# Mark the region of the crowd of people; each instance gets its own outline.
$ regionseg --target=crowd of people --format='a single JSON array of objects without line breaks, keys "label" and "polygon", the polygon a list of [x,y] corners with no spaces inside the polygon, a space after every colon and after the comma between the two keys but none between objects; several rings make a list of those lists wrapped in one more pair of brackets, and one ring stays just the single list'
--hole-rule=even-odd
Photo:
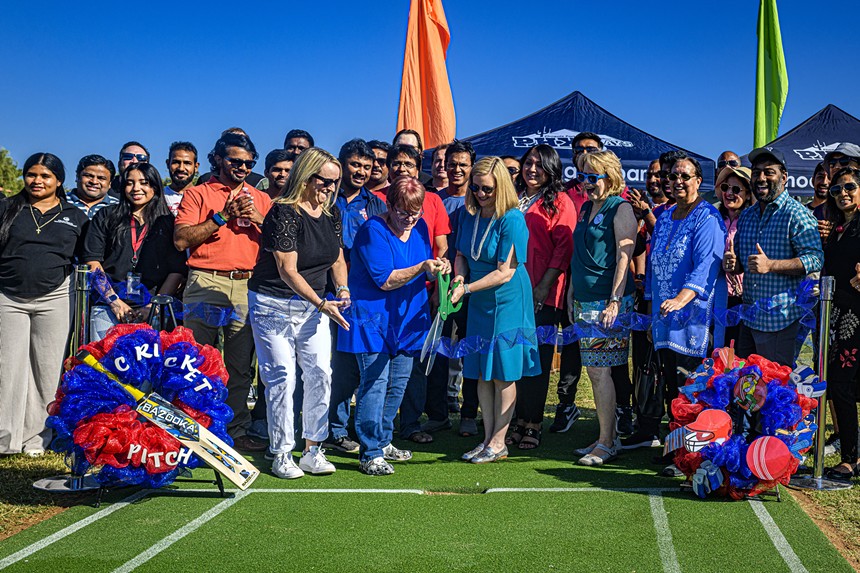
[{"label": "crowd of people", "polygon": [[[429,176],[422,171],[423,146],[418,132],[403,129],[392,141],[347,141],[336,156],[316,146],[308,131],[290,130],[282,147],[266,154],[262,174],[255,173],[259,152],[243,129],[224,131],[207,157],[209,170],[201,175],[197,147],[186,141],[169,146],[166,187],[145,146],[133,141],[121,147],[118,164],[97,154],[78,161],[74,187],[66,191],[64,163],[52,153],[34,153],[23,165],[24,189],[0,203],[0,454],[43,454],[52,437],[44,422],[59,379],[70,329],[71,265],[84,263],[107,278],[90,307],[91,339],[100,339],[114,324],[144,321],[150,311],[142,292],[171,295],[184,302],[184,322],[199,343],[221,347],[229,377],[227,403],[235,414],[227,430],[240,452],[265,452],[276,476],[288,479],[335,472],[325,448],[358,454],[360,472],[385,476],[413,454],[394,445],[395,428],[402,442],[430,443],[437,432],[452,430],[450,412],[460,413],[458,433],[465,438],[480,436],[476,421],[481,410],[484,438],[461,457],[476,465],[505,459],[510,448],[539,449],[555,351],[559,354],[558,404],[549,432],[568,432],[580,415],[575,396],[584,365],[592,385],[600,431],[589,446],[576,451],[579,465],[602,466],[624,450],[661,445],[661,423],[686,376],[715,348],[733,342],[738,356],[754,354],[791,366],[799,355],[805,308],[797,302],[806,277],[835,276],[828,383],[841,449],[841,463],[828,470],[828,477],[845,480],[858,473],[857,414],[860,331],[860,146],[842,143],[815,170],[813,202],[805,206],[786,192],[787,168],[781,152],[760,147],[748,154],[749,169],[729,150],[717,159],[715,206],[699,192],[704,178],[700,162],[681,151],[667,152],[649,164],[644,189],[627,188],[619,158],[593,133],[581,132],[571,141],[576,177],[566,183],[557,149],[542,143],[519,157],[477,157],[470,143],[456,140],[433,150]],[[462,360],[440,356],[427,372],[418,358],[439,308],[463,305],[442,327],[442,335],[469,347]],[[577,324],[578,340],[556,347],[538,340],[542,327],[567,329]],[[630,355],[634,378],[653,371],[659,383],[643,389],[631,382]],[[629,317],[650,315],[650,329],[634,327]],[[256,377],[260,388],[252,410],[246,403]],[[740,322],[725,320],[730,309],[743,309]],[[665,475],[679,474],[666,458]],[[296,463],[297,432],[304,442]]]}]

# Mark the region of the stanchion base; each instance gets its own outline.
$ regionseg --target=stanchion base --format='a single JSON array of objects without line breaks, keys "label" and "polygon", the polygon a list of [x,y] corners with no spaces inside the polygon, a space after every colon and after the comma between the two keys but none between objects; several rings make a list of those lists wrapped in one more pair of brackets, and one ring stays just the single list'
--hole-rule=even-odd
[{"label": "stanchion base", "polygon": [[100,489],[101,487],[92,476],[81,476],[61,475],[41,479],[33,483],[33,488],[43,491],[54,493],[73,493],[96,490]]},{"label": "stanchion base", "polygon": [[805,477],[793,477],[789,483],[789,487],[800,489],[807,489],[819,491],[838,491],[852,488],[854,484],[846,482],[831,480],[823,478]]}]

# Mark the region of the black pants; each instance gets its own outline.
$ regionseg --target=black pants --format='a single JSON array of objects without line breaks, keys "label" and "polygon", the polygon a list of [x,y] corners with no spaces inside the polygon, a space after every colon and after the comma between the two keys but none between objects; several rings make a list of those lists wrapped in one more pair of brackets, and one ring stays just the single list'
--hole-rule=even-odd
[{"label": "black pants", "polygon": [[[438,355],[427,378],[427,395],[425,405],[425,410],[429,420],[436,421],[444,420],[448,417],[447,394],[449,375],[448,359],[444,356]],[[476,419],[478,408],[477,379],[464,378],[461,389],[463,397],[460,413],[461,418]],[[456,324],[458,335],[461,340],[466,336],[468,309],[468,297],[464,297],[461,309],[449,317],[443,328],[443,336],[450,338],[453,332],[453,325]]]},{"label": "black pants", "polygon": [[858,460],[858,385],[857,380],[845,381],[832,381],[828,382],[829,397],[832,401],[837,424],[839,428],[841,462],[854,465]]},{"label": "black pants", "polygon": [[[735,346],[738,346],[741,324],[741,322],[734,326],[725,326],[724,345],[726,346],[730,346],[730,341],[735,340]],[[729,296],[727,300],[727,310],[741,305],[743,302],[742,297],[736,296]]]},{"label": "black pants", "polygon": [[661,415],[657,417],[639,416],[639,425],[642,432],[655,435],[659,435],[660,422],[664,413],[668,412],[670,421],[673,420],[671,409],[671,403],[678,394],[678,388],[685,384],[686,376],[678,372],[679,367],[689,371],[695,370],[704,358],[685,355],[669,349],[660,349],[656,352],[661,375],[662,383],[657,385],[657,391],[651,396],[651,400],[658,402],[659,406],[655,404],[639,404],[640,410],[656,410],[655,406],[660,408]]},{"label": "black pants", "polygon": [[762,356],[767,359],[784,365],[793,366],[797,356],[797,339],[800,323],[796,321],[780,331],[768,332],[751,329],[746,324],[742,324],[736,346],[736,354],[741,357],[746,357],[754,353]]},{"label": "black pants", "polygon": [[[551,344],[540,344],[539,351],[541,374],[522,378],[516,382],[517,395],[515,413],[515,418],[520,419],[527,423],[541,424],[543,419],[555,347]],[[535,322],[537,327],[546,326],[557,326],[561,321],[561,316],[567,312],[550,306],[543,306],[535,315]]]}]

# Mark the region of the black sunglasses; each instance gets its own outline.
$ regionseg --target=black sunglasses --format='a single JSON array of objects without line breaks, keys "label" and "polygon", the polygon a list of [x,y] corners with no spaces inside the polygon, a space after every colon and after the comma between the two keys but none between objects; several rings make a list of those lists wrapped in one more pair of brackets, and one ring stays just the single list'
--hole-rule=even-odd
[{"label": "black sunglasses", "polygon": [[858,189],[858,184],[853,182],[842,185],[834,185],[829,188],[829,192],[833,197],[837,197],[841,194],[843,190],[847,191],[849,194],[853,192]]},{"label": "black sunglasses", "polygon": [[516,176],[520,171],[521,170],[514,167],[508,167],[507,169],[512,176]]},{"label": "black sunglasses", "polygon": [[838,164],[841,167],[848,167],[853,160],[852,158],[846,157],[836,159],[835,158],[828,161],[828,165],[832,168]]},{"label": "black sunglasses", "polygon": [[720,160],[717,164],[718,168],[722,169],[723,168],[727,166],[727,165],[733,167],[739,167],[741,163],[737,160]]},{"label": "black sunglasses", "polygon": [[469,184],[469,190],[474,194],[478,193],[478,190],[482,192],[486,195],[492,194],[496,188],[488,186],[479,186],[475,184]]},{"label": "black sunglasses", "polygon": [[149,161],[149,156],[145,154],[136,154],[128,152],[124,152],[120,154],[121,160],[126,161],[137,159],[137,161],[145,163]]},{"label": "black sunglasses", "polygon": [[226,157],[225,160],[229,163],[234,167],[240,167],[244,165],[248,170],[253,169],[257,162],[254,160],[242,160],[242,159]]},{"label": "black sunglasses", "polygon": [[695,176],[684,173],[668,173],[667,178],[671,181],[677,181],[679,178],[686,182],[695,177]]},{"label": "black sunglasses", "polygon": [[723,193],[727,193],[731,192],[731,194],[738,196],[743,189],[739,186],[730,186],[726,183],[721,183],[720,188]]},{"label": "black sunglasses", "polygon": [[327,179],[317,174],[310,175],[318,181],[319,181],[322,187],[325,188],[332,186],[336,187],[338,180],[338,178]]},{"label": "black sunglasses", "polygon": [[599,147],[591,146],[574,146],[573,149],[574,153],[577,154],[585,152],[590,153],[595,152],[600,150]]}]

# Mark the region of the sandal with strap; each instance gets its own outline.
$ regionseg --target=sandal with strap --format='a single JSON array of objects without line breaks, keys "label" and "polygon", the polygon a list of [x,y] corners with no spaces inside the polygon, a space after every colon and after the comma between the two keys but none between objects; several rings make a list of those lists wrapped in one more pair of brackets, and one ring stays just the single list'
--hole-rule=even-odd
[{"label": "sandal with strap", "polygon": [[519,450],[532,450],[539,447],[542,433],[540,429],[528,427],[524,430],[523,435],[518,445]]},{"label": "sandal with strap", "polygon": [[[610,461],[614,460],[618,455],[616,448],[606,446],[600,443],[597,443],[591,453],[588,454],[579,459],[577,463],[581,465],[590,466],[601,466]],[[601,451],[607,455],[604,456],[598,455]]]},{"label": "sandal with strap", "polygon": [[508,446],[515,445],[519,444],[523,437],[525,429],[518,424],[515,424],[510,427],[509,435],[505,438],[505,444]]},{"label": "sandal with strap", "polygon": [[860,464],[852,469],[846,469],[841,466],[836,466],[825,469],[823,477],[830,480],[844,482],[850,482],[852,478],[860,475]]},{"label": "sandal with strap", "polygon": [[426,432],[420,431],[416,431],[408,436],[406,439],[415,443],[422,444],[432,443],[434,439],[433,436]]}]

